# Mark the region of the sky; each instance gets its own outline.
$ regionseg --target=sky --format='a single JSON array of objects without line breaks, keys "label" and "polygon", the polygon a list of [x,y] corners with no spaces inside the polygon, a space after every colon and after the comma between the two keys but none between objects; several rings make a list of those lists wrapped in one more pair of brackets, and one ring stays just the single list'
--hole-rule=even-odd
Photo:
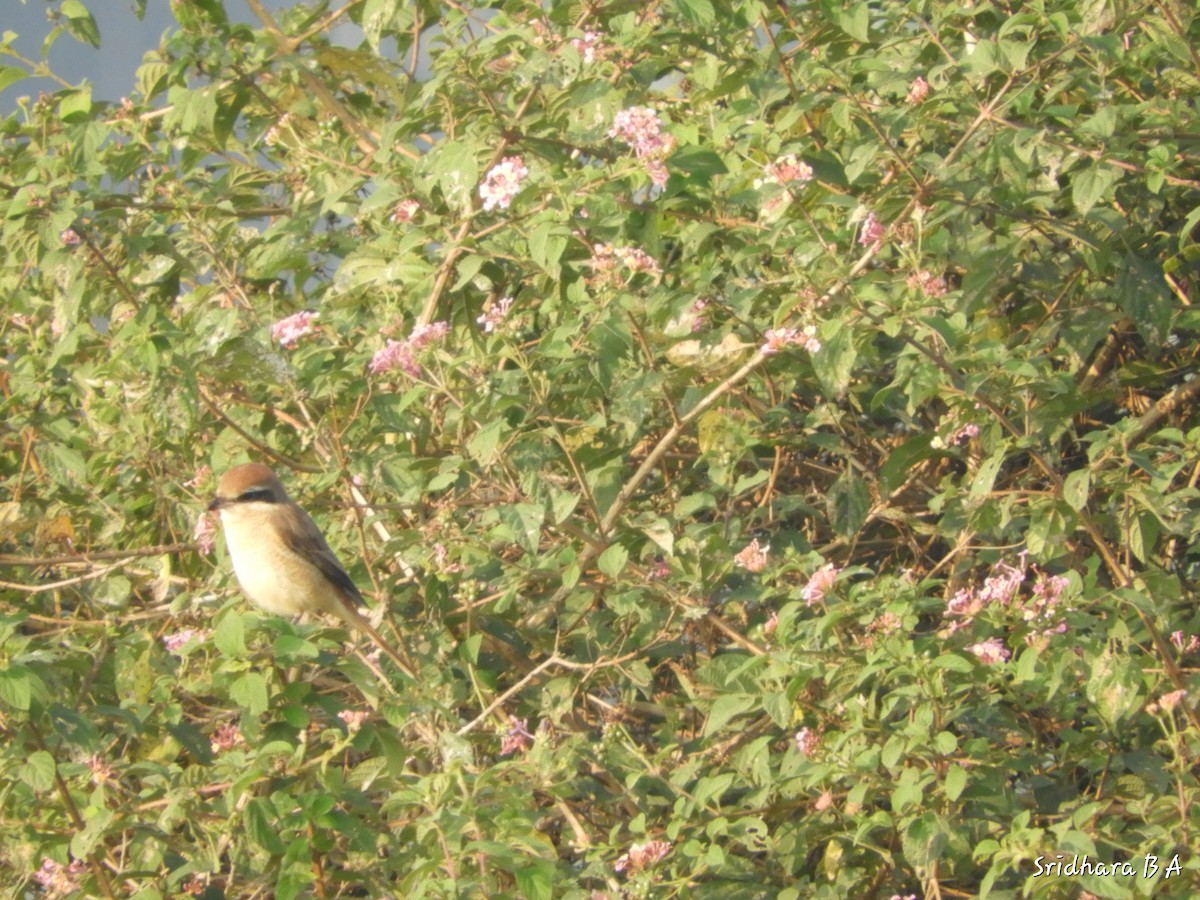
[{"label": "sky", "polygon": [[[94,99],[115,101],[130,93],[135,82],[134,75],[146,52],[157,47],[164,33],[177,25],[166,0],[147,0],[143,20],[136,18],[134,0],[81,0],[97,22],[101,43],[99,50],[65,33],[61,34],[50,50],[48,59],[51,70],[75,86],[86,80],[92,84]],[[40,61],[42,44],[54,25],[46,14],[61,9],[62,0],[0,0],[0,33],[15,32],[18,37],[11,43],[14,50],[33,62]],[[62,87],[49,78],[26,78],[0,92],[0,119],[12,113],[20,96],[34,96],[40,91],[55,91]],[[236,21],[256,22],[244,0],[226,0],[225,5],[230,18]],[[288,6],[291,0],[264,0],[268,9],[275,10]],[[25,68],[21,62],[0,55],[0,64]]]}]

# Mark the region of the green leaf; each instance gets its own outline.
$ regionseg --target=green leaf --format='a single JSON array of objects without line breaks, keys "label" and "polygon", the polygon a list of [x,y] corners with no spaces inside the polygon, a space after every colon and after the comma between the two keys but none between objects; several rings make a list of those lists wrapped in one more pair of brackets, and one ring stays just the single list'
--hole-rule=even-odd
[{"label": "green leaf", "polygon": [[12,709],[29,711],[34,693],[40,695],[44,693],[44,686],[36,674],[30,668],[17,664],[12,664],[7,668],[0,671],[0,700]]},{"label": "green leaf", "polygon": [[91,807],[84,811],[85,821],[83,829],[75,833],[70,842],[71,855],[77,859],[85,859],[90,855],[104,836],[115,815],[112,809]]},{"label": "green leaf", "polygon": [[269,706],[267,682],[263,676],[256,672],[247,672],[238,677],[230,687],[230,698],[247,709],[251,715],[259,715],[266,711]]},{"label": "green leaf", "polygon": [[233,658],[244,658],[248,653],[245,638],[245,631],[243,617],[241,613],[232,610],[223,615],[213,631],[213,643],[223,655]]},{"label": "green leaf", "polygon": [[1069,472],[1063,482],[1063,498],[1073,510],[1081,510],[1086,506],[1090,487],[1090,472],[1086,468]]},{"label": "green leaf", "polygon": [[956,764],[950,766],[946,773],[944,781],[944,789],[947,799],[953,802],[958,800],[968,783],[967,770]]},{"label": "green leaf", "polygon": [[299,636],[284,634],[276,638],[273,645],[274,655],[282,660],[298,660],[313,659],[319,656],[319,651],[315,644]]},{"label": "green leaf", "polygon": [[539,860],[515,869],[514,874],[519,890],[519,896],[535,900],[550,900],[554,895],[555,865],[547,860]]},{"label": "green leaf", "polygon": [[85,5],[79,0],[63,0],[60,11],[65,20],[66,29],[73,37],[96,48],[100,48],[100,33],[93,17]]},{"label": "green leaf", "polygon": [[757,698],[748,694],[733,693],[722,695],[716,699],[711,708],[704,730],[704,736],[708,737],[722,730],[730,721],[752,709],[759,702]]},{"label": "green leaf", "polygon": [[712,24],[715,19],[715,10],[710,0],[674,0],[674,4],[685,21],[692,25],[703,28]]},{"label": "green leaf", "polygon": [[1007,443],[1002,443],[987,459],[982,462],[971,481],[968,497],[972,503],[978,504],[990,495],[1001,467],[1007,454]]},{"label": "green leaf", "polygon": [[506,524],[513,540],[528,551],[536,553],[541,540],[541,529],[545,519],[545,508],[542,504],[532,503],[518,503],[504,506],[498,510],[499,519]]},{"label": "green leaf", "polygon": [[1072,201],[1077,211],[1082,215],[1086,215],[1102,198],[1119,178],[1119,173],[1113,168],[1102,163],[1094,163],[1073,176],[1071,187]]},{"label": "green leaf", "polygon": [[1090,674],[1085,684],[1085,692],[1088,700],[1108,727],[1114,730],[1136,712],[1142,701],[1140,686],[1140,670],[1130,657],[1114,652],[1112,647],[1108,647],[1092,662]]},{"label": "green leaf", "polygon": [[597,565],[601,572],[613,579],[617,579],[624,570],[629,558],[628,552],[622,545],[614,543],[601,553],[597,561]]},{"label": "green leaf", "polygon": [[29,755],[17,770],[17,777],[23,782],[36,791],[47,791],[53,786],[56,767],[54,758],[47,752],[43,750],[37,750]]},{"label": "green leaf", "polygon": [[849,538],[857,534],[865,523],[871,507],[870,494],[865,482],[848,467],[830,488],[828,500],[829,504],[830,524],[839,535]]},{"label": "green leaf", "polygon": [[269,802],[261,798],[252,798],[246,806],[243,817],[247,833],[253,842],[272,855],[281,856],[285,853],[286,848],[279,835],[275,812]]},{"label": "green leaf", "polygon": [[689,174],[710,177],[725,174],[729,171],[724,162],[718,154],[709,148],[693,145],[688,145],[680,148],[668,158],[668,169],[681,171]]},{"label": "green leaf", "polygon": [[16,67],[0,65],[0,92],[25,78],[27,74],[23,69]]}]

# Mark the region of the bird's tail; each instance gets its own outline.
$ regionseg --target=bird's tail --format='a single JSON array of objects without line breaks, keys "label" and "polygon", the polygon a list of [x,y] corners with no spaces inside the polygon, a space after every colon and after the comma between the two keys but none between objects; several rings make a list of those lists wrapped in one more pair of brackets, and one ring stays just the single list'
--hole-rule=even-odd
[{"label": "bird's tail", "polygon": [[397,666],[408,677],[413,680],[417,680],[414,670],[408,660],[386,639],[377,631],[355,605],[344,600],[337,604],[339,612],[346,621],[365,632],[374,642]]}]

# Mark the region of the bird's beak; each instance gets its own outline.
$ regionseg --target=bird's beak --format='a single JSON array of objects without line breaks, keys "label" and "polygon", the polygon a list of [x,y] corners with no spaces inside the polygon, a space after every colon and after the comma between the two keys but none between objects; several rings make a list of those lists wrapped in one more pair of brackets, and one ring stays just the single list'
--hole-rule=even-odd
[{"label": "bird's beak", "polygon": [[222,506],[226,505],[226,501],[219,497],[215,497],[210,503],[206,509],[210,512],[215,512],[222,508]]}]

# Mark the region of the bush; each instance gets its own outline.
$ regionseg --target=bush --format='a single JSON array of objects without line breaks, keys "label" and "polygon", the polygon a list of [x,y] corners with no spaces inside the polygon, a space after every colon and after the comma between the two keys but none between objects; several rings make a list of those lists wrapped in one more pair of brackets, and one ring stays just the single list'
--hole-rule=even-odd
[{"label": "bush", "polygon": [[[11,897],[40,884],[44,896],[1004,897],[1191,897],[1196,890],[1198,613],[1197,240],[1198,18],[1187,4],[673,2],[653,5],[313,3],[235,23],[218,0],[176,0],[177,28],[145,58],[128,98],[109,103],[82,85],[23,100],[2,127],[3,309],[0,676],[4,880]],[[269,462],[314,516],[420,668],[413,682],[326,622],[291,622],[253,611],[198,524],[221,470],[250,458]],[[83,3],[65,0],[63,26],[79,40],[99,39]],[[31,70],[5,46],[4,84]]]}]

